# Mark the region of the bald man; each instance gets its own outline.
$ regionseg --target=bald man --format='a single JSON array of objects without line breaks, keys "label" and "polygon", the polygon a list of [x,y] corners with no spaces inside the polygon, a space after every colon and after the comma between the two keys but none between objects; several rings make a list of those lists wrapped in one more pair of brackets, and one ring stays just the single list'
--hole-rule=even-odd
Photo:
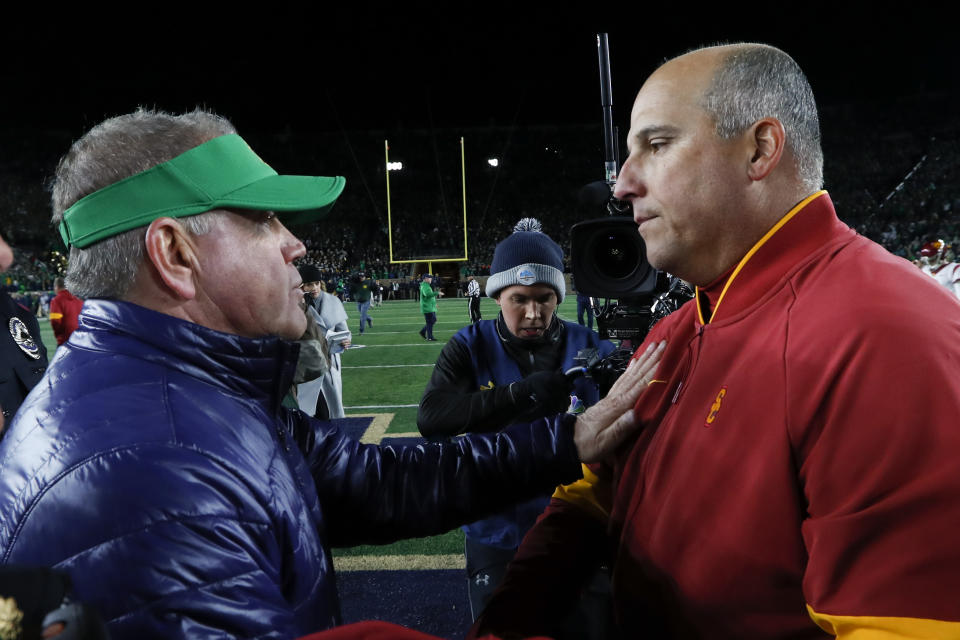
[{"label": "bald man", "polygon": [[842,638],[960,637],[960,549],[954,534],[960,524],[960,375],[960,306],[926,276],[841,223],[823,186],[818,115],[810,86],[797,64],[784,52],[761,44],[701,49],[666,62],[647,79],[633,105],[626,160],[615,188],[616,197],[630,203],[651,264],[697,285],[696,299],[654,327],[646,342],[668,341],[658,375],[634,409],[644,429],[607,464],[593,467],[581,482],[558,491],[545,515],[525,539],[505,583],[473,630],[550,635],[569,604],[582,561],[611,547],[616,615],[624,637],[679,638],[818,638],[826,631]]}]

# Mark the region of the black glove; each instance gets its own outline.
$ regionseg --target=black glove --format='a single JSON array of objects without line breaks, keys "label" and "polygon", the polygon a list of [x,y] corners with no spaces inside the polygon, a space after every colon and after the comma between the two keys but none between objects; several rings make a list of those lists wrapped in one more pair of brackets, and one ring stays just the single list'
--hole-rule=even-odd
[{"label": "black glove", "polygon": [[542,371],[531,374],[523,380],[512,385],[511,391],[515,403],[522,407],[527,408],[535,407],[546,415],[564,412],[569,407],[570,395],[574,383],[559,371]]}]

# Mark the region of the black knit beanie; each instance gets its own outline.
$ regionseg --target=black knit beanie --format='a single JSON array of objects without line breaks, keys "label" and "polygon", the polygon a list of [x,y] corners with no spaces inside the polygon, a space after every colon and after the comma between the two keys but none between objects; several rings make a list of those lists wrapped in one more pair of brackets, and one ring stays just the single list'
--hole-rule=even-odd
[{"label": "black knit beanie", "polygon": [[563,252],[559,245],[543,232],[541,224],[535,218],[523,218],[515,225],[513,233],[496,246],[491,267],[491,274],[486,283],[486,295],[494,299],[502,289],[514,285],[531,285],[541,283],[553,287],[556,291],[559,303],[563,301],[565,294],[565,282],[563,274]]}]

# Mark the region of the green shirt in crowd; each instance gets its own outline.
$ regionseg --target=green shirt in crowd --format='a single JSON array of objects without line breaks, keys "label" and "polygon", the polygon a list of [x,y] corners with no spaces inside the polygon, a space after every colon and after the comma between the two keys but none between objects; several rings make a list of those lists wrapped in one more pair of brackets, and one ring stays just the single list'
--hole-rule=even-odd
[{"label": "green shirt in crowd", "polygon": [[437,293],[430,284],[426,280],[422,280],[420,286],[420,308],[422,313],[427,313],[436,312],[437,307],[436,302]]}]

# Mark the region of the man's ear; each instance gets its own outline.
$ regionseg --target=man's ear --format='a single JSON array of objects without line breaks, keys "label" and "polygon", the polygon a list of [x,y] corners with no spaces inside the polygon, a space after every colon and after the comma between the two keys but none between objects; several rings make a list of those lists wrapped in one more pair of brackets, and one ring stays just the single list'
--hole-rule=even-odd
[{"label": "man's ear", "polygon": [[160,279],[176,296],[186,300],[192,300],[196,295],[196,273],[199,266],[196,247],[189,233],[174,218],[162,217],[151,222],[146,232],[145,241],[147,254]]},{"label": "man's ear", "polygon": [[770,117],[759,120],[749,128],[750,143],[752,147],[753,153],[748,166],[748,177],[752,180],[758,181],[767,177],[779,164],[783,155],[786,141],[786,136],[784,128],[781,122],[775,118]]}]

